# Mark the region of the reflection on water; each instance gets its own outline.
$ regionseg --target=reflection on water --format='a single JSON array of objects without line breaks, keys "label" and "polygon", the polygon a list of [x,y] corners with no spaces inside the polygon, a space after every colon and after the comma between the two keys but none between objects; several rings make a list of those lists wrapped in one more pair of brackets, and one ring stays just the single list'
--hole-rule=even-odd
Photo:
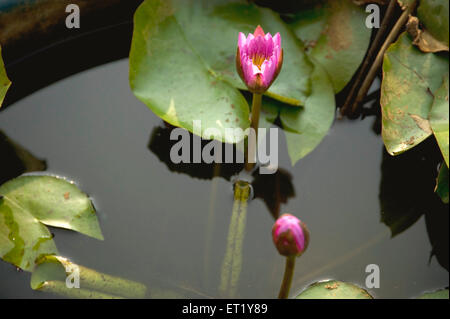
[{"label": "reflection on water", "polygon": [[0,130],[0,155],[1,153],[0,185],[9,180],[24,173],[29,172],[46,170],[46,162],[37,158],[32,154],[9,138]]},{"label": "reflection on water", "polygon": [[[186,174],[194,178],[207,179],[211,180],[215,177],[221,177],[228,181],[233,181],[232,177],[237,178],[244,168],[244,164],[234,163],[225,163],[225,150],[228,145],[221,143],[222,149],[222,156],[221,163],[193,163],[193,154],[190,154],[192,162],[175,164],[170,160],[170,149],[179,141],[170,139],[170,135],[174,127],[165,122],[163,126],[158,126],[153,129],[148,147],[161,161],[165,163],[170,171],[180,173]],[[273,174],[259,174],[259,170],[253,170],[251,181],[253,193],[253,197],[262,199],[275,220],[279,216],[281,204],[285,204],[289,198],[295,196],[295,191],[292,182],[292,177],[288,171],[280,168]],[[202,139],[190,133],[189,134],[191,141],[190,145],[194,145],[193,139],[199,139],[202,150],[204,145],[212,141]],[[236,147],[233,147],[233,154],[236,154]],[[219,143],[216,140],[211,143]]]},{"label": "reflection on water", "polygon": [[[37,157],[47,159],[48,171],[75,180],[94,198],[105,240],[100,241],[65,230],[52,229],[60,253],[74,262],[99,271],[146,284],[151,297],[178,297],[203,298],[220,296],[221,271],[227,248],[227,240],[233,207],[231,177],[238,168],[224,167],[218,174],[214,166],[178,167],[167,161],[166,145],[157,141],[167,140],[167,132],[159,119],[131,94],[128,84],[128,60],[121,60],[68,78],[23,99],[0,113],[0,130]],[[318,279],[330,278],[352,282],[364,286],[366,265],[376,263],[381,269],[381,288],[368,290],[375,297],[413,297],[424,291],[448,286],[448,273],[439,263],[448,269],[448,245],[446,256],[442,236],[448,238],[448,222],[443,226],[441,216],[428,213],[392,239],[388,227],[380,221],[380,207],[379,198],[382,167],[386,169],[381,138],[372,132],[373,116],[362,120],[338,120],[318,148],[294,167],[290,165],[283,134],[280,134],[280,171],[277,175],[254,176],[253,182],[255,198],[248,203],[239,280],[236,284],[236,297],[274,298],[277,294],[284,270],[284,259],[278,254],[271,241],[271,230],[276,214],[287,212],[296,215],[308,224],[311,234],[309,249],[297,262],[292,290],[293,294]],[[15,271],[11,265],[0,261],[0,297],[23,297],[44,298],[50,296],[30,289],[29,273]],[[429,258],[432,251],[438,258]],[[149,130],[153,134],[149,143]]]}]

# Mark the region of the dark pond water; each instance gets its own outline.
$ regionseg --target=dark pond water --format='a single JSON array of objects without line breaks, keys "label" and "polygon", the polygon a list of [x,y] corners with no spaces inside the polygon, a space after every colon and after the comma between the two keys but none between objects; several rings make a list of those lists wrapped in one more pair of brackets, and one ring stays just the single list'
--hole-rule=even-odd
[{"label": "dark pond water", "polygon": [[[76,263],[110,274],[141,282],[149,288],[149,297],[178,297],[197,298],[220,297],[219,288],[232,207],[232,188],[230,182],[220,177],[211,180],[194,178],[182,173],[172,172],[148,146],[154,130],[164,127],[162,121],[132,95],[128,83],[128,60],[125,59],[86,71],[56,83],[21,100],[0,113],[0,129],[9,137],[35,155],[47,161],[48,173],[61,175],[73,180],[94,199],[105,240],[99,241],[70,231],[52,229],[59,252]],[[430,258],[432,247],[424,216],[402,233],[392,238],[388,227],[381,222],[379,194],[382,171],[383,147],[381,138],[372,131],[374,116],[361,120],[341,120],[336,122],[330,132],[315,151],[292,167],[288,159],[284,136],[280,135],[280,168],[291,175],[292,196],[281,207],[280,212],[291,212],[307,223],[312,234],[308,251],[297,261],[292,293],[299,291],[309,284],[320,279],[332,278],[356,283],[364,287],[366,275],[365,269],[368,264],[377,264],[381,271],[381,288],[368,290],[376,297],[389,298],[415,297],[424,291],[448,286],[448,271],[441,266],[435,257]],[[263,200],[256,198],[249,204],[243,244],[242,270],[235,297],[254,298],[276,298],[283,274],[284,260],[276,251],[271,240],[271,230],[274,220]],[[45,298],[54,296],[30,290],[30,273],[16,271],[13,266],[0,261],[0,298],[20,297]],[[270,185],[278,181],[274,179],[265,184]],[[281,180],[290,181],[287,174]],[[448,268],[448,248],[446,254]]]}]

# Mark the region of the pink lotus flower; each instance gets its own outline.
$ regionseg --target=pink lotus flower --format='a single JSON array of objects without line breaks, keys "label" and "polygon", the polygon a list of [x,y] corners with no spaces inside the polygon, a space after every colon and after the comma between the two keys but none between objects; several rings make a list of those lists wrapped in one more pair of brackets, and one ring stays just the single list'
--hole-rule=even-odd
[{"label": "pink lotus flower", "polygon": [[284,214],[278,218],[273,227],[272,232],[273,241],[277,249],[281,255],[286,256],[300,256],[306,249],[308,245],[309,241],[309,232],[305,224],[296,217],[290,214]]},{"label": "pink lotus flower", "polygon": [[265,34],[262,28],[258,25],[253,34],[250,33],[247,37],[241,32],[239,33],[238,44],[236,59],[236,65],[238,73],[248,88],[253,93],[263,94],[269,88],[278,75],[281,69],[283,61],[283,51],[281,47],[281,38],[278,32],[273,38],[270,33]]}]

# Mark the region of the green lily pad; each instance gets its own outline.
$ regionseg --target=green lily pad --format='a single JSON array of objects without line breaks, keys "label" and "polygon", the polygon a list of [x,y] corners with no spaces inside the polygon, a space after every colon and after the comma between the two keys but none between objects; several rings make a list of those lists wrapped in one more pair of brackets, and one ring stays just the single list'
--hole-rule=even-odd
[{"label": "green lily pad", "polygon": [[43,255],[50,255],[58,253],[51,234],[45,225],[70,229],[98,239],[103,239],[96,215],[90,199],[73,184],[61,178],[46,176],[22,176],[0,185],[0,193],[3,197],[0,202],[0,255],[2,259],[13,264],[22,269],[29,271],[33,270],[35,259]]},{"label": "green lily pad", "polygon": [[[174,9],[168,2],[160,0],[147,0],[141,4],[135,14],[134,23],[135,27],[130,55],[130,84],[135,95],[160,117],[167,122],[175,126],[179,126],[199,135],[203,133],[206,128],[217,128],[222,134],[222,141],[225,141],[225,127],[246,129],[249,125],[249,114],[247,102],[237,89],[217,76],[215,72],[210,69],[186,39],[180,26],[173,14]],[[201,132],[194,132],[193,120],[201,120]]]},{"label": "green lily pad", "polygon": [[340,281],[330,280],[328,281],[323,281],[312,284],[297,296],[296,299],[374,299],[366,290],[359,287],[353,284]]},{"label": "green lily pad", "polygon": [[434,99],[429,116],[430,125],[435,136],[442,153],[446,164],[449,165],[449,74],[447,73],[443,80],[442,85],[434,94]]},{"label": "green lily pad", "polygon": [[336,93],[342,90],[350,80],[362,62],[370,43],[371,29],[366,27],[365,22],[367,15],[363,8],[359,7],[350,1],[341,1],[329,0],[322,4],[318,4],[311,8],[303,10],[297,14],[290,25],[296,35],[308,46],[310,56],[320,63],[328,73],[333,84],[334,90]]},{"label": "green lily pad", "polygon": [[303,108],[297,109],[285,107],[281,108],[280,117],[284,129],[287,142],[289,156],[293,166],[299,160],[311,152],[321,141],[325,137],[331,126],[334,120],[335,112],[335,98],[332,84],[327,74],[319,63],[315,63],[314,70],[312,74],[312,91]]},{"label": "green lily pad", "polygon": [[449,290],[447,289],[443,289],[433,292],[428,292],[421,295],[418,299],[449,299]]},{"label": "green lily pad", "polygon": [[442,43],[446,46],[448,51],[449,43],[449,0],[421,0],[418,8],[417,9],[417,15],[419,19],[426,29],[431,35],[433,38]]},{"label": "green lily pad", "polygon": [[387,150],[392,155],[396,155],[410,149],[420,143],[433,133],[428,118],[433,101],[433,93],[441,86],[443,75],[448,72],[448,58],[434,53],[423,53],[413,45],[407,33],[403,33],[396,42],[390,46],[385,55],[383,65],[383,79],[381,87],[382,129],[382,137]]},{"label": "green lily pad", "polygon": [[[309,75],[311,67],[304,53],[302,44],[272,11],[241,1],[178,1],[146,0],[137,10],[135,16],[135,26],[130,57],[130,85],[135,95],[159,116],[170,124],[185,128],[197,135],[203,134],[206,128],[217,128],[222,134],[221,142],[236,142],[225,138],[224,128],[249,128],[249,106],[238,89],[246,89],[235,69],[235,57],[239,32],[252,32],[257,24],[261,24],[267,32],[281,32],[285,61],[283,69],[275,82],[266,94],[272,97],[297,106],[303,104],[309,92]],[[200,120],[202,128],[199,132],[194,132],[193,120]]]},{"label": "green lily pad", "polygon": [[3,260],[12,264],[24,270],[31,271],[34,266],[34,262],[39,256],[44,255],[57,254],[58,252],[53,240],[52,235],[47,228],[28,212],[15,205],[4,198],[0,200],[0,256]]},{"label": "green lily pad", "polygon": [[[33,271],[30,284],[32,289],[42,291],[48,292],[72,298],[112,299],[123,298],[141,298],[145,297],[147,289],[143,284],[118,277],[107,275],[74,263],[67,259],[59,256],[43,256],[37,260],[35,268]],[[70,280],[75,279],[75,275],[79,275],[78,280],[79,287],[75,289],[66,287],[67,278]]]},{"label": "green lily pad", "polygon": [[4,67],[4,63],[2,58],[1,49],[1,45],[0,48],[0,108],[2,104],[7,91],[11,84],[10,80],[8,78]]},{"label": "green lily pad", "polygon": [[444,203],[448,204],[449,202],[449,171],[447,165],[443,163],[440,168],[440,169],[436,183],[436,186],[435,191],[440,197]]}]

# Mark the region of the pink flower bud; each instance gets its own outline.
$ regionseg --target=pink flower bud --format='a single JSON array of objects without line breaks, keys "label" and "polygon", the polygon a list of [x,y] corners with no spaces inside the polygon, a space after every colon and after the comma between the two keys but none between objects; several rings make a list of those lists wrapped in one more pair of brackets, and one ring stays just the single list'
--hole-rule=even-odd
[{"label": "pink flower bud", "polygon": [[241,32],[239,33],[238,44],[236,59],[236,63],[237,71],[241,78],[252,93],[257,93],[262,94],[269,88],[278,75],[281,69],[283,61],[283,51],[281,47],[281,37],[278,32],[273,38],[270,33],[265,34],[262,28],[258,25],[253,34],[250,33],[247,37]]},{"label": "pink flower bud", "polygon": [[286,256],[300,256],[306,249],[308,245],[309,241],[309,232],[305,224],[296,217],[290,214],[284,214],[278,218],[274,225],[272,229],[272,233],[273,241],[277,249],[281,255]]}]

